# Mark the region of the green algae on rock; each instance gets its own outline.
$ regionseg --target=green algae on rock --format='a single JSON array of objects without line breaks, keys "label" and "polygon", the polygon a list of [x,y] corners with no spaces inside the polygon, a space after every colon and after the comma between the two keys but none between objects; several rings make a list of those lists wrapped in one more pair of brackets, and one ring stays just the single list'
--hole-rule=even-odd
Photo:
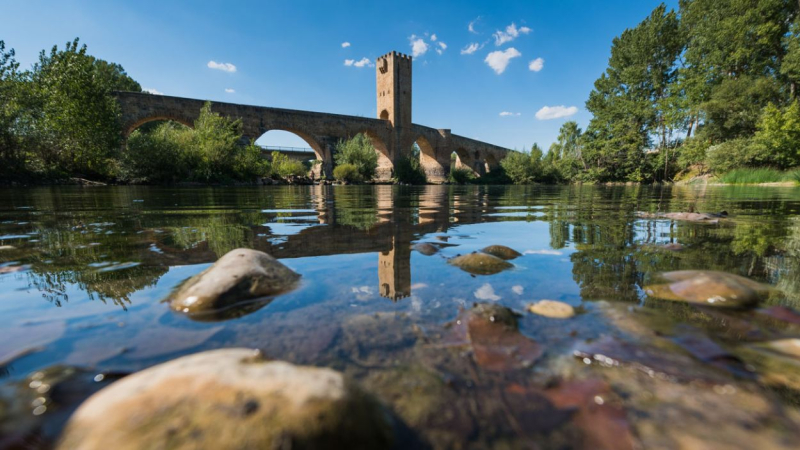
[{"label": "green algae on rock", "polygon": [[267,361],[256,351],[239,348],[208,351],[188,356],[155,366],[127,377],[93,395],[71,417],[58,444],[59,449],[80,449],[198,448],[230,449],[247,448],[314,448],[323,449],[346,448],[362,449],[391,447],[393,423],[379,403],[340,373],[330,369],[298,366],[283,361]]},{"label": "green algae on rock", "polygon": [[[183,283],[169,298],[170,307],[176,311],[184,313],[193,318],[205,319],[216,316],[220,311],[236,306],[243,308],[245,314],[261,307],[263,303],[255,305],[250,300],[273,296],[290,290],[294,288],[300,276],[266,253],[249,249],[235,249],[225,254],[209,268]],[[229,314],[223,314],[222,318],[228,318]]]},{"label": "green algae on rock", "polygon": [[662,299],[700,304],[709,306],[738,308],[755,306],[768,295],[771,287],[740,276],[724,272],[697,270],[684,270],[680,271],[665,272],[658,275],[657,283],[646,286],[645,291],[649,296]]},{"label": "green algae on rock", "polygon": [[492,275],[513,267],[513,265],[495,256],[483,253],[474,252],[466,255],[457,256],[448,260],[448,263],[457,267],[469,273],[476,275]]},{"label": "green algae on rock", "polygon": [[482,249],[481,252],[500,258],[504,260],[512,260],[522,255],[522,254],[513,249],[506,246],[500,245],[491,245]]}]

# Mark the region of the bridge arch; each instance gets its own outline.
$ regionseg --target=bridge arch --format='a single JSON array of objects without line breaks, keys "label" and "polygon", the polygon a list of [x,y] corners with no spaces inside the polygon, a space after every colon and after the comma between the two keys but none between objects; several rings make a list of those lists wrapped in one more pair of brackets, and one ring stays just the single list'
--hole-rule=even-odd
[{"label": "bridge arch", "polygon": [[420,164],[428,181],[435,182],[439,182],[447,180],[450,168],[441,162],[441,158],[437,154],[436,149],[425,136],[421,135],[414,141],[420,150]]},{"label": "bridge arch", "polygon": [[378,155],[378,163],[375,178],[386,179],[393,177],[394,165],[391,156],[390,148],[388,146],[385,140],[378,135],[374,130],[365,129],[356,134],[365,134],[370,140],[374,149]]},{"label": "bridge arch", "polygon": [[294,129],[280,128],[271,128],[273,129],[264,130],[256,139],[256,141],[260,140],[265,137],[268,133],[276,131],[290,133],[298,137],[310,147],[313,150],[315,159],[322,161],[326,160],[325,152],[321,144],[311,135]]},{"label": "bridge arch", "polygon": [[184,117],[161,115],[155,115],[139,119],[127,125],[123,131],[123,136],[126,140],[133,131],[148,123],[155,122],[175,122],[190,128],[194,128],[194,121]]},{"label": "bridge arch", "polygon": [[492,171],[497,169],[498,165],[499,165],[497,160],[493,154],[491,153],[487,153],[484,159],[485,168],[485,172],[488,173]]}]

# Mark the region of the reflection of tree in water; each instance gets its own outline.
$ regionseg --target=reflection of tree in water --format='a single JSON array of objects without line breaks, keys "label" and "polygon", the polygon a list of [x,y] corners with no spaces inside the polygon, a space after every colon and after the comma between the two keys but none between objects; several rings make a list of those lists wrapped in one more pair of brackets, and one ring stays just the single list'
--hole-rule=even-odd
[{"label": "reflection of tree in water", "polygon": [[[622,198],[612,189],[591,189],[589,197],[579,197],[563,203],[572,206],[568,209],[570,217],[563,218],[563,209],[561,205],[551,208],[552,219],[550,224],[551,240],[554,249],[571,242],[577,251],[570,256],[573,266],[573,277],[580,287],[583,298],[635,301],[639,299],[649,276],[657,272],[675,270],[717,270],[744,275],[757,279],[768,279],[766,258],[786,234],[784,218],[788,211],[777,210],[769,211],[770,220],[756,220],[748,217],[726,220],[718,226],[675,221],[636,219],[634,213],[640,209],[639,202],[647,204],[651,199],[639,197],[640,193],[625,189]],[[701,199],[692,199],[697,211],[712,211],[724,208],[742,210],[755,207],[745,199],[740,202],[730,197],[724,204],[715,198],[706,203]],[[676,189],[660,199],[662,211],[676,210],[686,202],[685,191]],[[671,252],[659,247],[668,242],[680,242],[685,248],[679,252]]]},{"label": "reflection of tree in water", "polygon": [[162,220],[160,229],[163,233],[162,243],[185,250],[194,248],[203,243],[219,257],[234,249],[244,247],[251,247],[254,237],[253,228],[259,224],[259,220],[263,221],[264,217],[261,213],[250,212],[248,213],[228,213],[179,216],[173,218],[166,223]]},{"label": "reflection of tree in water", "polygon": [[335,201],[335,212],[336,222],[338,225],[351,226],[361,230],[368,230],[374,227],[378,222],[378,209],[376,199],[373,191],[366,192],[361,190],[338,190],[333,190],[333,194]]}]

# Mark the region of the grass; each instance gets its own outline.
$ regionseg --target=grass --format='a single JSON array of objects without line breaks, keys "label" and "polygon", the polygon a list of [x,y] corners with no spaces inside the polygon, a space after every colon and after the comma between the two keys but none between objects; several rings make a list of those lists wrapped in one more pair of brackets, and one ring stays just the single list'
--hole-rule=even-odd
[{"label": "grass", "polygon": [[767,183],[790,182],[800,182],[800,169],[795,169],[788,171],[781,171],[776,169],[766,168],[743,168],[739,169],[735,169],[723,175],[719,178],[720,182],[728,184],[752,184]]}]

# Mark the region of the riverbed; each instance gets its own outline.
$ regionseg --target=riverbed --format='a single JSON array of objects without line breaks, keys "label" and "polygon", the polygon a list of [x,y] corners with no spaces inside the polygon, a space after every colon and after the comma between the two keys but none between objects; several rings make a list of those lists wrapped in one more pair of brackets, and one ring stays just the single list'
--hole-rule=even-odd
[{"label": "riverbed", "polygon": [[[54,442],[70,413],[88,396],[125,375],[188,354],[218,348],[242,347],[260,349],[265,356],[298,364],[332,368],[352,378],[396,415],[420,441],[434,448],[792,448],[800,436],[800,356],[776,352],[770,344],[800,336],[800,191],[793,187],[717,186],[559,186],[298,186],[186,188],[119,186],[115,187],[0,188],[0,447],[46,447]],[[245,247],[267,252],[302,277],[293,291],[199,318],[173,311],[164,300],[185,280],[203,271],[228,251]],[[733,308],[654,298],[647,291],[663,272],[682,270],[719,271],[769,285],[769,293],[756,304]],[[461,325],[479,305],[498,305],[516,313],[512,341],[530,350],[525,358],[504,351],[495,336],[464,331]],[[475,253],[491,245],[507,246],[520,254],[498,273],[476,275],[451,264],[453,257]],[[572,306],[573,316],[559,319],[529,311],[530,305],[548,299]],[[717,221],[693,222],[661,217],[662,212],[724,212]]]}]

